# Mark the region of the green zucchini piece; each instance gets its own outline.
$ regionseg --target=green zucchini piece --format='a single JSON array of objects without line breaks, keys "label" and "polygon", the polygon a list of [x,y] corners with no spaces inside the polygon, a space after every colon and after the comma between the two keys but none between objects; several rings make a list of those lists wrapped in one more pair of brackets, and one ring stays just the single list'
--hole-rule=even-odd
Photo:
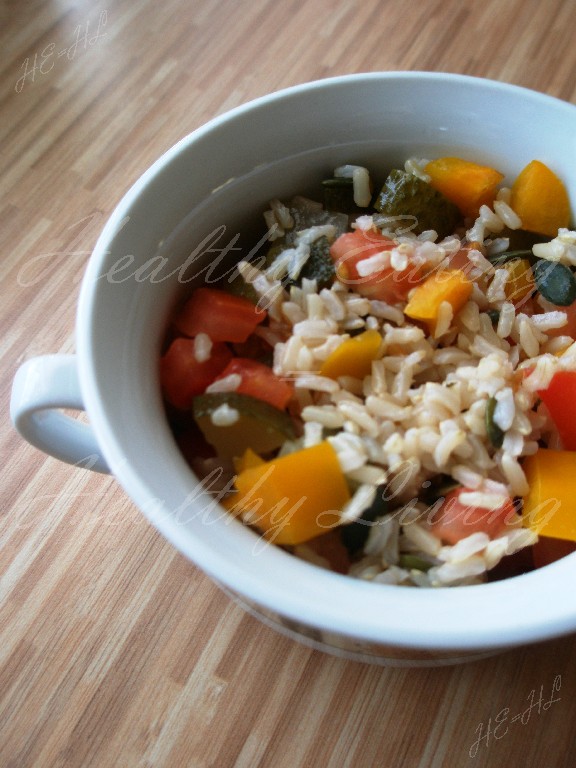
[{"label": "green zucchini piece", "polygon": [[304,278],[317,281],[318,290],[332,285],[335,275],[335,265],[330,253],[330,243],[326,237],[322,236],[310,244],[310,254],[299,275],[297,280],[292,281],[299,286]]},{"label": "green zucchini piece", "polygon": [[455,205],[430,185],[416,176],[394,168],[389,174],[375,202],[375,207],[378,212],[392,218],[398,217],[398,227],[418,233],[428,230],[436,230],[439,240],[453,233],[458,225],[462,220],[461,214]]},{"label": "green zucchini piece", "polygon": [[398,565],[403,568],[411,570],[416,570],[424,572],[428,571],[432,567],[432,563],[412,554],[400,554]]},{"label": "green zucchini piece", "polygon": [[[214,447],[219,457],[224,458],[240,457],[249,448],[259,455],[265,456],[278,449],[287,441],[296,437],[293,421],[288,414],[261,400],[250,396],[234,392],[206,393],[194,398],[192,405],[193,417],[208,443]],[[218,417],[230,413],[229,409],[237,414],[236,420],[230,419],[230,424],[220,423]]]},{"label": "green zucchini piece", "polygon": [[388,512],[388,502],[385,495],[386,485],[378,486],[375,498],[371,505],[365,509],[360,517],[352,523],[340,526],[340,531],[341,541],[351,556],[357,555],[361,553],[368,538],[371,527],[377,523],[378,518],[385,516]]},{"label": "green zucchini piece", "polygon": [[288,207],[294,222],[294,227],[287,231],[283,240],[277,241],[280,243],[284,241],[285,246],[292,247],[296,242],[298,233],[311,227],[331,224],[336,227],[336,238],[340,234],[348,231],[349,225],[348,216],[342,212],[324,209],[323,207],[310,207],[306,205],[305,201],[291,201]]},{"label": "green zucchini piece", "polygon": [[537,261],[533,267],[533,271],[536,287],[545,299],[557,306],[570,306],[576,299],[576,282],[572,270],[568,267],[562,264],[541,259]]},{"label": "green zucchini piece", "polygon": [[512,251],[505,251],[488,257],[488,261],[492,264],[497,267],[516,259],[526,259],[533,263],[534,263],[536,259],[531,250],[516,250]]},{"label": "green zucchini piece", "polygon": [[246,282],[241,274],[236,270],[234,270],[232,278],[226,283],[221,285],[222,289],[232,294],[239,296],[248,300],[255,305],[259,303],[260,296],[251,284]]},{"label": "green zucchini piece", "polygon": [[508,239],[508,247],[510,251],[520,251],[529,250],[531,254],[533,245],[543,242],[543,236],[535,233],[520,229],[516,230],[505,228],[502,232],[498,234],[498,237],[504,237]]},{"label": "green zucchini piece", "polygon": [[324,208],[328,211],[344,213],[345,214],[358,213],[362,210],[355,204],[354,197],[353,179],[350,177],[346,178],[342,177],[336,177],[328,179],[322,181],[323,198]]},{"label": "green zucchini piece", "polygon": [[501,448],[503,443],[505,432],[494,422],[494,414],[497,403],[496,398],[492,396],[488,400],[486,404],[485,417],[485,424],[488,437],[492,445],[496,448]]},{"label": "green zucchini piece", "polygon": [[[236,266],[231,272],[226,282],[218,286],[232,294],[245,298],[256,305],[260,301],[260,296],[251,284],[247,283]],[[262,270],[266,269],[270,265],[281,250],[287,246],[278,244],[283,241],[279,241],[271,245],[265,253],[259,253],[249,262],[256,268]]]}]

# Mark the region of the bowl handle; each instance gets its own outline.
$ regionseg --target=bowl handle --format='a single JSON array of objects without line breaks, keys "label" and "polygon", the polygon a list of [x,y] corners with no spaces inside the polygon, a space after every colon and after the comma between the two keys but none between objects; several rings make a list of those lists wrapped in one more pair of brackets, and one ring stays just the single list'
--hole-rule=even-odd
[{"label": "bowl handle", "polygon": [[110,471],[90,427],[62,413],[58,409],[84,410],[78,375],[75,355],[55,354],[35,357],[25,361],[17,371],[13,382],[11,401],[11,417],[15,427],[22,437],[35,447],[56,458],[71,464],[105,473]]}]

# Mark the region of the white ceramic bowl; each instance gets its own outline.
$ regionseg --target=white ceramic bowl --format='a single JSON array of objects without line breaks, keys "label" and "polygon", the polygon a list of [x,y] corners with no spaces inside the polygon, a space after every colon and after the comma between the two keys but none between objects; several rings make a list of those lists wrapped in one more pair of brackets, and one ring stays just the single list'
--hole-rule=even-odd
[{"label": "white ceramic bowl", "polygon": [[[571,590],[576,577],[576,554],[539,570],[504,581],[479,586],[424,590],[373,584],[328,572],[286,554],[231,518],[200,487],[176,447],[163,412],[157,377],[158,354],[168,312],[183,281],[215,277],[207,268],[226,271],[237,258],[246,258],[252,244],[248,237],[233,238],[263,211],[269,199],[303,192],[345,161],[384,170],[412,156],[457,155],[496,165],[512,177],[533,157],[550,164],[564,179],[572,201],[576,201],[576,107],[547,96],[505,84],[455,75],[424,73],[371,73],[317,81],[278,92],[226,113],[191,134],[163,155],[134,185],[117,206],[99,238],[83,281],[77,321],[77,356],[48,356],[29,360],[18,372],[13,386],[12,413],[17,428],[34,445],[68,462],[112,472],[138,507],[174,545],[246,607],[276,627],[321,648],[372,662],[399,664],[440,664],[474,658],[506,648],[576,631],[576,607]],[[53,410],[59,406],[85,408],[92,428],[84,427]]]}]

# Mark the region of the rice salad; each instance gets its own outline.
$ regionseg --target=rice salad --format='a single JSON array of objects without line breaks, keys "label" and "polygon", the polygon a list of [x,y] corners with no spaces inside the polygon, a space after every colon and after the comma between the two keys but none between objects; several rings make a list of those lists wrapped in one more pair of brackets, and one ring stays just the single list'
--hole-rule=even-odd
[{"label": "rice salad", "polygon": [[[161,379],[170,422],[181,448],[207,488],[233,516],[254,528],[263,538],[314,564],[378,583],[430,588],[474,584],[508,575],[502,563],[517,563],[511,574],[540,565],[532,556],[544,534],[572,549],[573,538],[562,527],[567,508],[558,482],[553,499],[540,481],[542,457],[570,462],[576,450],[557,415],[570,396],[569,389],[547,398],[576,373],[576,232],[570,229],[569,208],[561,180],[536,160],[507,188],[500,172],[452,157],[431,161],[412,157],[377,189],[367,167],[342,165],[322,184],[322,201],[297,196],[287,201],[273,200],[263,215],[269,240],[266,255],[240,262],[232,277],[214,289],[250,305],[257,314],[249,330],[232,339],[213,327],[191,297],[175,311],[161,363]],[[194,359],[196,383],[182,395],[182,377],[172,348],[178,340]],[[234,317],[235,334],[241,323],[238,305],[219,309],[210,296],[210,315]],[[277,477],[276,497],[268,495],[268,477]],[[259,412],[256,401],[266,401],[273,414]],[[259,365],[266,366],[274,380],[262,377]],[[315,507],[304,509],[314,494],[319,494]],[[541,199],[534,213],[534,188]],[[298,515],[310,517],[299,528]]]}]

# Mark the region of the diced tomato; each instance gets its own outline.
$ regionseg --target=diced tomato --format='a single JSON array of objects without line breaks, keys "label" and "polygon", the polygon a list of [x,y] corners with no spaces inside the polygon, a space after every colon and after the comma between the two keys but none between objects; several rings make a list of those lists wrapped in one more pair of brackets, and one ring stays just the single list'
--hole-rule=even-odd
[{"label": "diced tomato", "polygon": [[390,267],[386,267],[364,276],[359,274],[358,269],[359,262],[395,247],[395,241],[377,232],[371,231],[356,230],[342,235],[331,245],[330,253],[336,264],[336,272],[339,279],[349,287],[366,297],[392,303],[397,303],[405,300],[410,290],[422,280],[420,268],[410,265],[404,270],[396,270]]},{"label": "diced tomato", "polygon": [[392,239],[372,230],[364,230],[359,229],[342,234],[332,244],[330,250],[331,255],[335,262],[342,262],[344,259],[352,270],[359,261],[367,258],[383,251],[392,249],[395,245],[395,241]]},{"label": "diced tomato", "polygon": [[232,357],[232,353],[225,343],[213,343],[210,356],[206,361],[198,362],[195,353],[195,343],[193,339],[183,338],[176,338],[172,343],[160,361],[160,379],[162,389],[168,401],[177,408],[186,409],[190,407],[192,400],[195,396],[204,392],[206,388],[226,366]]},{"label": "diced tomato", "polygon": [[576,551],[576,542],[549,537],[540,536],[537,543],[534,545],[533,550],[534,563],[536,567],[541,567],[549,564],[575,551]]},{"label": "diced tomato", "polygon": [[273,355],[273,351],[272,347],[268,341],[260,336],[253,334],[244,342],[240,342],[232,344],[232,348],[235,356],[258,360],[271,359]]},{"label": "diced tomato", "polygon": [[[576,340],[576,301],[568,306],[559,308],[561,311],[566,312],[567,318],[567,324],[556,331],[558,335],[567,335]],[[549,330],[546,335],[550,336],[552,335]]]},{"label": "diced tomato", "polygon": [[557,371],[553,376],[547,389],[538,391],[538,394],[546,406],[550,415],[556,426],[562,442],[562,447],[567,451],[576,451],[576,371]]},{"label": "diced tomato", "polygon": [[470,260],[469,254],[471,250],[480,250],[481,253],[484,253],[484,249],[483,245],[477,242],[464,243],[459,250],[447,257],[445,266],[449,269],[459,269],[462,271],[469,277],[474,265]]},{"label": "diced tomato", "polygon": [[191,297],[184,305],[175,318],[175,326],[182,333],[192,338],[200,333],[206,333],[213,342],[245,342],[259,324],[263,322],[267,315],[266,311],[257,307],[247,299],[226,292],[226,291],[202,286],[195,290]]},{"label": "diced tomato", "polygon": [[362,282],[357,288],[358,293],[371,299],[375,299],[392,304],[400,303],[405,301],[411,289],[415,287],[421,280],[419,268],[410,267],[405,270],[398,270],[390,269],[362,278]]},{"label": "diced tomato", "polygon": [[487,533],[491,537],[499,533],[516,514],[512,498],[496,510],[469,506],[460,502],[460,494],[472,491],[460,486],[446,494],[442,504],[435,514],[432,523],[432,533],[448,544],[454,544],[474,533],[481,532]]},{"label": "diced tomato", "polygon": [[262,400],[281,410],[285,409],[293,393],[292,387],[284,380],[275,375],[270,367],[257,361],[245,358],[233,358],[215,380],[234,374],[240,375],[241,381],[235,392],[251,396]]}]

